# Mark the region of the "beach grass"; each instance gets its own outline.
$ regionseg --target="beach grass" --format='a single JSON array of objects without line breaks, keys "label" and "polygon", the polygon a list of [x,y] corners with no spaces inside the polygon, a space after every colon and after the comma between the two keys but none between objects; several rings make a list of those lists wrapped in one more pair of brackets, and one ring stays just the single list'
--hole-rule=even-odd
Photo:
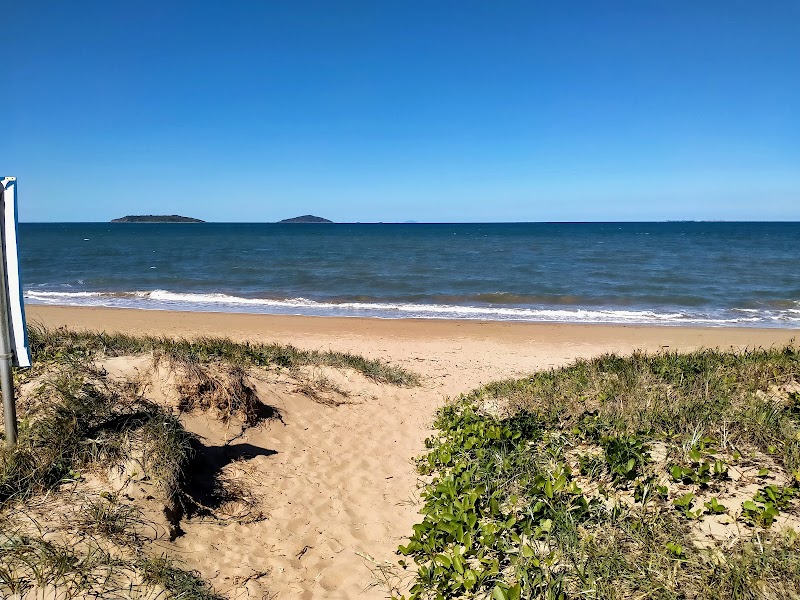
[{"label": "beach grass", "polygon": [[12,449],[0,444],[0,595],[7,597],[50,597],[59,598],[90,597],[127,598],[135,588],[142,597],[217,599],[209,585],[172,561],[154,558],[143,552],[139,530],[147,524],[137,507],[109,494],[81,501],[77,510],[65,512],[72,517],[56,526],[68,539],[52,539],[53,522],[43,526],[37,518],[27,518],[30,507],[47,502],[51,511],[78,501],[62,491],[78,485],[86,474],[103,472],[134,457],[157,500],[163,504],[165,513],[176,514],[183,501],[183,479],[193,457],[192,436],[169,411],[142,398],[128,396],[125,389],[106,382],[90,362],[73,360],[43,379],[32,393],[35,407],[21,420],[18,444]]},{"label": "beach grass", "polygon": [[800,352],[792,347],[732,352],[705,350],[688,353],[609,355],[521,378],[492,383],[463,396],[441,409],[435,423],[437,433],[426,441],[427,453],[419,459],[419,471],[430,478],[422,491],[422,516],[408,541],[399,548],[401,572],[412,574],[407,597],[397,585],[393,596],[416,599],[490,598],[494,600],[584,598],[613,599],[656,598],[780,599],[800,596]]},{"label": "beach grass", "polygon": [[[417,375],[385,363],[345,353],[307,351],[275,344],[236,343],[219,337],[190,340],[52,329],[34,325],[28,329],[34,368],[14,371],[20,393],[18,446],[11,448],[0,442],[0,596],[72,598],[77,597],[135,597],[210,600],[222,597],[206,582],[168,556],[154,554],[146,539],[158,538],[166,528],[171,539],[180,534],[180,521],[186,513],[199,513],[222,522],[251,522],[264,518],[247,486],[224,471],[207,475],[214,480],[203,482],[219,496],[219,511],[208,507],[191,487],[203,442],[184,428],[177,415],[197,410],[214,412],[223,423],[237,415],[245,427],[275,415],[275,409],[261,403],[248,376],[252,369],[286,369],[301,384],[307,380],[308,395],[337,389],[319,372],[324,367],[352,369],[379,383],[408,386],[420,383]],[[103,365],[106,358],[151,355],[155,365],[164,365],[177,393],[177,404],[166,406],[146,399],[146,385],[136,378],[109,376]],[[145,517],[138,500],[121,491],[96,493],[86,480],[110,482],[110,478],[121,478],[122,490],[128,490],[132,481],[145,494],[150,511],[162,511],[165,521],[157,523]]]},{"label": "beach grass", "polygon": [[62,600],[77,598],[110,598],[123,599],[135,597],[169,600],[220,600],[224,598],[194,572],[184,569],[175,561],[164,556],[140,556],[133,558],[122,557],[99,544],[83,539],[69,543],[58,543],[45,539],[41,536],[7,528],[0,523],[0,591],[6,598],[55,598]]},{"label": "beach grass", "polygon": [[158,405],[141,398],[126,398],[96,382],[86,381],[86,372],[78,370],[57,375],[56,379],[42,384],[37,393],[46,397],[43,403],[48,406],[32,418],[21,420],[18,444],[14,450],[0,446],[0,508],[9,501],[22,500],[34,494],[46,492],[92,464],[117,461],[129,454],[134,444],[139,448],[148,473],[157,481],[162,500],[172,503],[180,485],[180,479],[191,454],[190,435],[173,415]]},{"label": "beach grass", "polygon": [[101,356],[109,357],[150,353],[168,360],[191,364],[206,364],[213,361],[221,361],[233,366],[296,369],[308,366],[320,366],[351,369],[378,383],[402,386],[414,386],[420,383],[419,376],[413,372],[377,359],[370,359],[351,353],[331,351],[305,350],[286,344],[266,344],[254,342],[236,342],[222,337],[203,337],[191,340],[151,336],[137,336],[120,333],[110,333],[99,331],[82,331],[60,328],[49,328],[34,324],[29,327],[29,340],[34,359],[39,362],[91,359]]},{"label": "beach grass", "polygon": [[119,460],[124,452],[135,451],[144,467],[146,476],[168,512],[181,500],[181,481],[191,459],[189,435],[174,418],[155,406],[141,403],[118,410],[94,391],[70,392],[51,418],[44,418],[23,431],[17,449],[0,451],[0,592],[3,597],[51,597],[61,599],[84,597],[130,598],[133,593],[138,597],[197,600],[209,600],[222,598],[195,573],[182,568],[177,562],[164,556],[154,557],[146,553],[139,531],[144,527],[152,527],[137,507],[109,494],[82,502],[71,520],[58,526],[66,540],[58,541],[48,534],[53,525],[42,526],[35,520],[20,519],[28,510],[28,502],[41,503],[50,495],[51,510],[76,500],[51,493],[78,483],[85,472],[101,470],[110,461]]}]

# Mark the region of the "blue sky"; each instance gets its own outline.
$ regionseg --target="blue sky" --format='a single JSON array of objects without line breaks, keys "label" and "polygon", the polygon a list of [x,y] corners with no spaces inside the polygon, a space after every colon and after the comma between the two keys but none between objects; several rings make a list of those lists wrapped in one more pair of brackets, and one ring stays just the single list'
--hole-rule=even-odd
[{"label": "blue sky", "polygon": [[591,1],[581,2],[444,1],[138,2],[42,2],[27,0],[3,8],[3,60],[6,88],[0,100],[4,137],[0,150],[1,173],[19,177],[21,221],[102,221],[126,214],[178,213],[216,221],[271,221],[308,212],[341,221],[499,221],[724,219],[800,220],[800,2]]}]

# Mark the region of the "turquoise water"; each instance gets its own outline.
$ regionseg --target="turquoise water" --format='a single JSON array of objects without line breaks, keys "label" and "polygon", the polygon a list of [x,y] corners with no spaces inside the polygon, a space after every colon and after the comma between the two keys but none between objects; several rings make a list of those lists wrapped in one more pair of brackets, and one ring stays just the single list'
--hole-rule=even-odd
[{"label": "turquoise water", "polygon": [[581,322],[800,327],[800,223],[677,223],[511,224],[337,224],[333,225],[271,224],[20,224],[20,248],[26,301],[30,303],[282,314]]}]

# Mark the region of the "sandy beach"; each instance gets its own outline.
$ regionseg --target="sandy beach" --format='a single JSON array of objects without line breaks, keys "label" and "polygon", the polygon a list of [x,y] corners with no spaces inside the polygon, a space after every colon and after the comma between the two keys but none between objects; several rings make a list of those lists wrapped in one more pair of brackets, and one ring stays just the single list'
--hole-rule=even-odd
[{"label": "sandy beach", "polygon": [[[338,375],[337,383],[349,390],[351,402],[338,406],[325,406],[274,382],[256,381],[261,398],[281,411],[283,421],[248,430],[234,443],[246,448],[246,472],[264,503],[269,519],[260,523],[227,525],[191,520],[184,525],[185,534],[174,542],[163,542],[165,552],[174,554],[211,581],[218,590],[234,598],[260,597],[293,598],[385,598],[386,593],[374,584],[373,562],[395,561],[394,550],[410,532],[418,509],[415,499],[417,477],[411,460],[421,452],[435,411],[445,400],[489,381],[516,376],[608,352],[628,353],[634,350],[687,350],[702,347],[737,348],[782,345],[797,338],[797,330],[732,328],[706,328],[567,325],[465,321],[354,319],[32,306],[27,306],[28,320],[48,326],[184,337],[223,336],[237,340],[288,343],[307,349],[347,351],[385,360],[420,373],[423,386],[408,389],[379,385],[350,373]],[[204,438],[206,444],[224,446],[234,435],[211,417],[193,416],[185,421],[187,428]]]},{"label": "sandy beach", "polygon": [[521,322],[345,318],[158,311],[30,305],[26,308],[28,320],[51,327],[66,326],[74,328],[181,337],[222,336],[238,341],[253,340],[286,343],[309,349],[350,351],[372,358],[381,358],[413,369],[429,378],[432,385],[443,395],[457,394],[489,381],[523,374],[531,370],[557,366],[578,357],[588,357],[607,352],[627,353],[635,349],[657,350],[661,349],[686,350],[702,347],[764,347],[786,343],[799,337],[797,329],[715,328],[610,325],[548,324]]}]

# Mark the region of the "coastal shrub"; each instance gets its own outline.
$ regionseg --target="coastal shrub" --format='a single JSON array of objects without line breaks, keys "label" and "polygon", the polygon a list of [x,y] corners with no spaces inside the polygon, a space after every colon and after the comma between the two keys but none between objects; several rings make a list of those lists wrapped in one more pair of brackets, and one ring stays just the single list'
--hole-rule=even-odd
[{"label": "coastal shrub", "polygon": [[[395,591],[394,598],[429,599],[464,598],[520,599],[599,598],[786,598],[800,595],[800,543],[793,527],[800,524],[798,456],[800,429],[795,391],[800,375],[800,351],[792,346],[780,349],[727,352],[705,350],[689,353],[634,354],[629,357],[609,355],[518,379],[491,383],[440,409],[435,424],[436,434],[426,441],[427,453],[419,459],[419,471],[430,478],[422,490],[421,518],[407,542],[399,547],[400,566],[414,576],[406,592]],[[725,536],[713,538],[699,525],[708,519],[728,529]],[[742,496],[748,484],[763,481],[756,495]],[[724,498],[739,498],[735,506]],[[737,480],[729,475],[735,465]]]}]

